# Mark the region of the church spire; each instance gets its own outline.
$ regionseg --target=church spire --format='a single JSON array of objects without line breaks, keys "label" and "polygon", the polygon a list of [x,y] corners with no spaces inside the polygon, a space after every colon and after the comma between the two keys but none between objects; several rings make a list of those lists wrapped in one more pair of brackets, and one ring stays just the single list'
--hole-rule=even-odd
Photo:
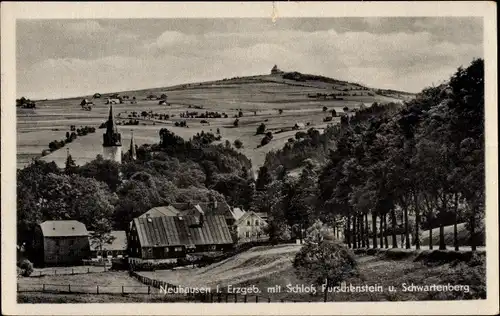
[{"label": "church spire", "polygon": [[133,129],[131,132],[130,150],[130,157],[132,160],[136,160],[137,158],[136,152],[136,148],[134,138]]},{"label": "church spire", "polygon": [[107,133],[112,132],[116,133],[117,131],[116,126],[114,122],[114,119],[112,105],[110,107],[108,120],[107,129]]},{"label": "church spire", "polygon": [[103,138],[103,146],[106,147],[121,146],[121,135],[118,131],[117,126],[114,121],[113,112],[112,106],[110,106],[109,115],[107,123],[105,135],[104,133]]}]

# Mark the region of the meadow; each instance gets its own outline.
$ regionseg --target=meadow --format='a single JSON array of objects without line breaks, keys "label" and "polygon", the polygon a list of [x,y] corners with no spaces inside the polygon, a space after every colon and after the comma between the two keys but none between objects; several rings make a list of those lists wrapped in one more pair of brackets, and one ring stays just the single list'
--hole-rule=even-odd
[{"label": "meadow", "polygon": [[[369,106],[374,102],[399,102],[411,96],[407,94],[376,93],[371,89],[340,81],[328,82],[316,80],[297,81],[283,78],[279,75],[265,75],[261,76],[243,77],[210,82],[188,84],[166,88],[118,92],[121,96],[126,95],[130,98],[122,104],[113,105],[115,120],[121,122],[128,121],[130,112],[150,111],[171,116],[168,120],[156,121],[139,119],[139,125],[122,125],[118,127],[122,135],[122,151],[128,150],[132,131],[137,145],[159,143],[159,130],[166,127],[183,138],[187,139],[202,131],[215,133],[219,127],[223,143],[227,140],[233,143],[238,139],[243,143],[241,151],[251,159],[255,169],[263,164],[266,152],[281,148],[286,141],[295,135],[296,131],[290,130],[298,121],[320,130],[331,124],[338,123],[339,117],[327,123],[322,120],[329,115],[333,108],[339,114],[346,106],[351,110],[363,106]],[[102,94],[101,98],[94,99],[90,96],[66,99],[37,101],[35,109],[17,109],[17,167],[22,168],[34,158],[39,157],[51,141],[64,139],[72,124],[78,127],[88,125],[96,128],[107,120],[109,108],[105,101],[110,94]],[[77,164],[83,164],[92,160],[102,152],[102,129],[97,129],[95,133],[79,137],[74,141],[42,158],[47,161],[55,161],[60,167],[64,166],[68,148],[70,153]],[[202,124],[200,118],[181,118],[180,114],[187,111],[227,113],[228,118],[213,118],[205,119],[209,124]],[[263,135],[256,135],[256,129],[262,122],[274,135],[273,141],[264,146],[258,147]],[[164,93],[168,95],[168,105],[159,105],[159,100],[148,100],[149,95],[159,96]],[[317,94],[343,93],[342,100],[329,98],[312,98]],[[92,100],[94,105],[91,111],[82,110],[80,103],[83,98]],[[240,110],[243,115],[239,120],[239,126],[234,128],[233,123]],[[176,127],[174,122],[187,121],[188,127]],[[137,102],[130,102],[134,96]],[[322,107],[327,107],[328,111],[324,112]],[[277,132],[282,129],[287,131]]]}]

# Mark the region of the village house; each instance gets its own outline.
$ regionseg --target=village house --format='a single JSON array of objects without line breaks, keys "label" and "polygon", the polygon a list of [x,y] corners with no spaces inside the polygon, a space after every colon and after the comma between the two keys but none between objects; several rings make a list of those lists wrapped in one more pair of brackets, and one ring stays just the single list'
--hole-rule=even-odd
[{"label": "village house", "polygon": [[236,231],[238,243],[247,242],[263,240],[267,239],[268,235],[264,232],[267,225],[266,221],[256,213],[252,211],[245,212],[241,217],[239,217],[234,224]]},{"label": "village house", "polygon": [[176,261],[177,258],[184,258],[188,254],[197,254],[207,252],[218,252],[230,250],[233,246],[233,241],[228,227],[225,220],[224,216],[219,215],[203,216],[182,215],[174,216],[151,216],[147,215],[143,217],[137,217],[132,221],[128,239],[129,262],[140,262],[152,260],[157,261]]},{"label": "village house", "polygon": [[35,257],[35,263],[42,265],[74,265],[81,264],[82,260],[88,257],[90,252],[89,243],[89,234],[84,224],[78,221],[72,220],[58,220],[54,221],[46,221],[38,225],[35,230],[33,245]]},{"label": "village house", "polygon": [[123,100],[120,98],[108,98],[107,97],[105,105],[106,104],[119,104],[123,103]]},{"label": "village house", "polygon": [[127,248],[127,239],[125,231],[111,231],[110,234],[111,240],[110,244],[105,242],[101,244],[101,242],[95,238],[92,237],[92,231],[89,231],[89,238],[90,252],[91,258],[95,258],[99,259],[104,258],[121,258],[126,256]]}]

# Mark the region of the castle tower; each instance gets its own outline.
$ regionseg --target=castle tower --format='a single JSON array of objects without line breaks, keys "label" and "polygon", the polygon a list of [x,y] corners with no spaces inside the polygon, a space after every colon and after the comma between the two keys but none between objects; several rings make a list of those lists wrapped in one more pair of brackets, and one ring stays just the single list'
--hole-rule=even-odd
[{"label": "castle tower", "polygon": [[130,153],[130,159],[132,160],[136,160],[137,158],[136,151],[136,147],[134,139],[133,131],[132,129],[131,137],[129,153]]},{"label": "castle tower", "polygon": [[121,164],[122,156],[121,139],[121,135],[118,131],[116,124],[115,124],[112,110],[112,106],[110,106],[109,117],[106,125],[106,131],[103,135],[103,158],[106,159],[115,161]]}]

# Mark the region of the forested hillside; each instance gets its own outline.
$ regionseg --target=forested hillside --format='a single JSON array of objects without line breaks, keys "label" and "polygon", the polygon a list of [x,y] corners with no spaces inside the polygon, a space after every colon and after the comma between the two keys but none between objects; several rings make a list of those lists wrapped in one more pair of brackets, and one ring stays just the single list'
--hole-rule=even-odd
[{"label": "forested hillside", "polygon": [[[444,248],[444,225],[455,225],[454,233],[456,241],[457,232],[456,223],[466,222],[472,236],[469,244],[473,247],[484,242],[481,232],[483,228],[485,183],[484,178],[484,60],[476,59],[466,68],[459,68],[446,84],[425,89],[413,99],[402,106],[393,104],[377,105],[359,111],[350,119],[344,118],[340,125],[327,128],[322,136],[313,129],[285,145],[281,151],[268,153],[265,165],[261,168],[256,186],[260,197],[254,205],[257,209],[270,211],[273,235],[280,236],[285,232],[294,231],[298,232],[309,227],[318,220],[345,230],[346,241],[351,247],[378,246],[387,246],[390,240],[391,247],[410,247],[409,234],[414,235],[414,243],[419,247],[419,230],[440,227],[440,248]],[[290,176],[286,170],[302,168],[299,177]],[[405,234],[405,245],[398,244],[396,234]]]}]

